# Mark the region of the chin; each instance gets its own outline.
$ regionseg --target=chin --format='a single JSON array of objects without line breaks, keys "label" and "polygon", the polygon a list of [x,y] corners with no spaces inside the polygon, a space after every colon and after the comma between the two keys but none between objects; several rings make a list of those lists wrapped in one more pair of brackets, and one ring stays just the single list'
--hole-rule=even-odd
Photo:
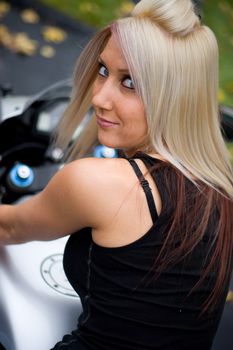
[{"label": "chin", "polygon": [[125,140],[119,140],[119,138],[117,138],[111,137],[111,136],[101,132],[99,132],[98,135],[98,139],[99,143],[107,147],[115,149],[122,150],[125,154],[129,155],[133,155],[138,151],[141,149],[143,149],[143,147],[139,147],[141,146],[137,144],[135,145],[130,145],[125,142]]},{"label": "chin", "polygon": [[123,146],[118,142],[117,142],[111,138],[107,137],[104,135],[98,134],[98,139],[99,143],[107,147],[117,149],[122,149]]}]

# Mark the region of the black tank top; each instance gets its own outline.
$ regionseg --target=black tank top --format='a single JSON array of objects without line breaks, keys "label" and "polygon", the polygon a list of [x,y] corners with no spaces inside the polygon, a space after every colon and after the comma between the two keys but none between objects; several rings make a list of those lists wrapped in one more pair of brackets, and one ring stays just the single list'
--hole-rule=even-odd
[{"label": "black tank top", "polygon": [[[208,239],[203,239],[188,258],[167,269],[158,278],[154,278],[152,266],[164,242],[166,234],[167,225],[175,208],[170,201],[171,195],[175,194],[176,186],[172,180],[174,171],[172,167],[166,168],[171,174],[171,182],[164,181],[164,167],[159,167],[153,174],[162,202],[162,211],[158,217],[151,190],[147,181],[143,176],[134,159],[129,160],[145,192],[153,222],[152,226],[142,237],[130,244],[115,248],[108,248],[100,246],[92,240],[91,228],[86,228],[71,235],[66,246],[64,256],[64,269],[68,279],[73,287],[80,297],[83,307],[83,311],[79,318],[77,330],[70,337],[68,342],[61,342],[53,349],[128,350],[153,350],[157,349],[170,350],[210,350],[223,308],[228,286],[223,286],[223,292],[222,299],[211,316],[206,315],[199,317],[203,301],[209,295],[216,276],[212,273],[209,279],[190,295],[189,293],[201,276],[202,265],[209,248],[207,243]],[[148,168],[161,162],[148,156],[140,156],[142,160]],[[210,220],[205,236],[211,234],[215,220]],[[193,192],[198,189],[187,179],[188,190]]]}]

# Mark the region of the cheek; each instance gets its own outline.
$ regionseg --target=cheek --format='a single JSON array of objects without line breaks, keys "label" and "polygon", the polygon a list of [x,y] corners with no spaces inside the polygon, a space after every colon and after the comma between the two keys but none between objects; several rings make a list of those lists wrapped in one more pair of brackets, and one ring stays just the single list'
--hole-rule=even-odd
[{"label": "cheek", "polygon": [[147,121],[146,117],[144,113],[144,109],[142,109],[138,108],[131,112],[126,119],[127,123],[125,125],[126,127],[122,130],[123,132],[121,136],[122,136],[124,140],[135,144],[144,142],[145,138],[146,138],[148,133],[147,132],[148,130]]},{"label": "cheek", "polygon": [[93,100],[93,99],[97,93],[98,91],[98,85],[96,80],[93,84],[91,92],[91,100]]},{"label": "cheek", "polygon": [[132,112],[132,120],[131,118],[132,123],[136,129],[137,129],[138,133],[145,134],[147,133],[148,126],[147,125],[147,120],[144,107],[142,104],[143,103],[136,103]]}]

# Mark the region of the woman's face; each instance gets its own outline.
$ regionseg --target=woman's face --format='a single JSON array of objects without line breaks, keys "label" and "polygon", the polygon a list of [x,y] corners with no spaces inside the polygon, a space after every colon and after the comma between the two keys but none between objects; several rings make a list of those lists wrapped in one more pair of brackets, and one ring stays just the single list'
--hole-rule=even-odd
[{"label": "woman's face", "polygon": [[115,38],[112,36],[109,40],[105,48],[99,58],[99,69],[98,74],[94,83],[92,95],[92,102],[95,112],[98,128],[98,138],[100,143],[113,148],[121,149],[129,153],[140,149],[144,145],[147,133],[147,123],[143,104],[140,98],[137,94],[130,76],[126,62]]}]

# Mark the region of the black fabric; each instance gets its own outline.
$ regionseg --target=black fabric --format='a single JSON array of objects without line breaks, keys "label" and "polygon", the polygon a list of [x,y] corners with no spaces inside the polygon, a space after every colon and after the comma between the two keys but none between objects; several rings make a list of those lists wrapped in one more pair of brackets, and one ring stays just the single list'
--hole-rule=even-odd
[{"label": "black fabric", "polygon": [[84,344],[78,336],[78,332],[73,332],[72,334],[66,335],[63,337],[62,341],[61,341],[58,343],[56,345],[53,349],[60,350],[89,350],[89,347]]},{"label": "black fabric", "polygon": [[[91,228],[86,228],[71,235],[67,243],[64,254],[64,269],[68,279],[80,297],[84,311],[79,318],[77,331],[73,333],[72,343],[65,345],[56,345],[54,349],[82,350],[85,343],[85,350],[197,350],[209,350],[220,319],[227,291],[228,285],[223,286],[222,300],[211,315],[206,314],[200,317],[203,302],[211,292],[217,273],[213,271],[199,288],[190,293],[202,274],[203,263],[209,251],[209,240],[216,224],[215,211],[212,216],[203,239],[187,258],[179,262],[162,273],[158,278],[154,278],[153,264],[160,251],[166,237],[167,231],[176,207],[175,200],[171,201],[171,197],[176,199],[175,173],[172,167],[160,167],[159,161],[147,156],[140,156],[147,167],[159,165],[153,173],[153,177],[161,197],[162,205],[162,210],[154,224],[141,238],[130,244],[115,248],[108,248],[100,246],[93,241]],[[187,191],[195,196],[196,187],[187,180]],[[165,181],[164,172],[170,173],[169,181]],[[177,242],[180,236],[177,232]]]}]

